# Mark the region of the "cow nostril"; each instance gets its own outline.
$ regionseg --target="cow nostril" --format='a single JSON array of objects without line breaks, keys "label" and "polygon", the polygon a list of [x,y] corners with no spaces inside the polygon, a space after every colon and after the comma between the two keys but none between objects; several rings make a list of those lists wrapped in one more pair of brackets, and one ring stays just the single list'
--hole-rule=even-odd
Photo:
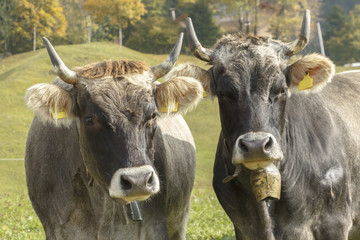
[{"label": "cow nostril", "polygon": [[147,185],[153,185],[154,179],[152,171],[148,178],[147,183]]},{"label": "cow nostril", "polygon": [[120,183],[123,189],[125,190],[129,190],[133,187],[132,186],[131,182],[127,180],[124,176],[121,176],[120,179]]},{"label": "cow nostril", "polygon": [[246,145],[241,138],[239,145],[239,146],[243,153],[248,153],[249,151],[248,147]]},{"label": "cow nostril", "polygon": [[271,150],[271,149],[273,145],[273,141],[271,137],[269,137],[267,142],[266,143],[264,147],[264,150],[267,151]]}]

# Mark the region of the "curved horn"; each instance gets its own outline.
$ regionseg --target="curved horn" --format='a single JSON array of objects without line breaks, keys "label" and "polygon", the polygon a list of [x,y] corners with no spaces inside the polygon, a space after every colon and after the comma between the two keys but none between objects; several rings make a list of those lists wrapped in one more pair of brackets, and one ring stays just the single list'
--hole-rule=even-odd
[{"label": "curved horn", "polygon": [[194,56],[204,61],[208,62],[211,60],[210,55],[211,57],[212,50],[204,48],[199,41],[197,37],[193,26],[192,21],[190,17],[186,18],[186,25],[188,42],[192,53]]},{"label": "curved horn", "polygon": [[52,63],[58,76],[60,77],[60,79],[67,83],[71,84],[75,84],[76,83],[78,79],[76,74],[77,73],[67,68],[66,66],[60,58],[54,48],[50,42],[47,38],[43,37],[43,40],[49,55]]},{"label": "curved horn", "polygon": [[310,12],[309,10],[305,10],[305,11],[301,28],[301,31],[298,39],[292,42],[286,44],[286,45],[288,48],[288,49],[285,53],[285,55],[290,56],[292,56],[298,53],[303,50],[306,46],[309,40],[310,34]]},{"label": "curved horn", "polygon": [[151,68],[151,70],[154,75],[155,79],[158,79],[167,74],[172,68],[176,62],[180,53],[182,45],[183,39],[183,35],[185,35],[181,32],[179,36],[175,45],[170,54],[163,63],[160,64]]}]

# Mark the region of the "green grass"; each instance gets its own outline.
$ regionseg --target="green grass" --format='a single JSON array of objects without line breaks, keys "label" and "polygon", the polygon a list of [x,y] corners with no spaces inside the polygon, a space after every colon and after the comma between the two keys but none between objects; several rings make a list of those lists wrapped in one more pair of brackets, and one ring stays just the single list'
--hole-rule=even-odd
[{"label": "green grass", "polygon": [[32,208],[31,204],[26,195],[22,194],[0,194],[0,207],[1,211],[0,218],[0,239],[9,240],[22,240],[20,239],[34,240],[45,239],[45,235],[42,228],[41,224]]},{"label": "green grass", "polygon": [[[217,141],[220,130],[217,101],[202,101],[195,110],[189,113],[185,117],[193,133],[197,149],[197,160],[196,181],[192,197],[192,205],[188,227],[187,239],[220,239],[225,240],[234,239],[233,229],[231,223],[219,204],[211,187],[212,175],[212,169]],[[0,108],[0,158],[24,158],[26,137],[33,115],[25,106],[23,97],[27,88],[39,82],[52,82],[55,78],[50,60],[44,48],[35,52],[31,52],[15,55],[0,61],[0,94],[2,101]],[[24,161],[0,161],[0,239],[44,239],[44,234],[40,223],[32,208],[27,195],[25,180]],[[70,68],[108,59],[126,59],[143,61],[152,66],[160,63],[168,56],[160,55],[143,54],[124,47],[120,48],[117,44],[103,43],[88,44],[65,46],[55,46],[57,51],[63,60]],[[191,56],[181,55],[178,62],[192,62],[201,66],[206,65]]]},{"label": "green grass", "polygon": [[[190,219],[187,226],[187,240],[203,240],[207,239],[226,240],[234,239],[232,226],[224,212],[221,208],[212,190],[208,189],[195,189],[192,195],[192,204],[190,216]],[[41,224],[36,215],[26,194],[12,193],[0,193],[0,239],[13,240],[21,240],[25,239],[32,240],[45,239],[45,237]]]}]

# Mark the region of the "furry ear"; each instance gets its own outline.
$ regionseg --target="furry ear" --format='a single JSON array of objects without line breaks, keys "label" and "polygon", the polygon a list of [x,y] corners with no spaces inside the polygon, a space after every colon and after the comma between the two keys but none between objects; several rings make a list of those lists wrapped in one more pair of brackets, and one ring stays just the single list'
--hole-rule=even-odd
[{"label": "furry ear", "polygon": [[[335,72],[335,67],[332,61],[325,57],[318,54],[310,54],[298,60],[290,66],[290,88],[291,93],[303,92],[304,93],[311,93],[319,91],[329,82],[330,82]],[[305,88],[298,85],[303,85],[304,81],[308,81],[308,84],[305,83]],[[307,77],[305,79],[303,78],[308,75],[310,75]],[[312,80],[308,80],[310,76]]]},{"label": "furry ear", "polygon": [[206,95],[203,96],[208,96],[212,98],[216,95],[212,93],[210,85],[211,79],[209,75],[208,71],[197,66],[189,63],[183,63],[185,64],[180,64],[173,68],[165,77],[165,81],[167,81],[170,79],[177,77],[190,77],[195,79],[201,83],[206,94]]},{"label": "furry ear", "polygon": [[157,105],[159,112],[166,113],[177,112],[182,113],[186,113],[190,109],[196,106],[198,102],[199,102],[203,95],[203,89],[200,83],[196,79],[188,77],[175,77],[156,86],[156,99]]},{"label": "furry ear", "polygon": [[28,89],[25,95],[25,99],[27,107],[34,112],[35,115],[39,117],[43,122],[49,122],[57,126],[68,126],[71,124],[73,117],[71,113],[72,105],[72,99],[67,91],[53,84],[43,83],[41,84],[37,84],[33,86]]}]

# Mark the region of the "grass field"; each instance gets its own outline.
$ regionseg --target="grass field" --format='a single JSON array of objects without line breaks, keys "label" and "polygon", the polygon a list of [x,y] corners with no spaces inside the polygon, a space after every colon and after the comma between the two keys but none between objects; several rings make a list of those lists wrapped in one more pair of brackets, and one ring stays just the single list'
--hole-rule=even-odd
[{"label": "grass field", "polygon": [[[212,174],[212,168],[217,141],[220,128],[217,105],[216,101],[202,101],[197,108],[185,117],[191,129],[195,139],[198,155],[197,165],[196,182],[192,197],[192,204],[191,215],[188,227],[187,239],[234,239],[232,225],[219,204],[211,188]],[[27,88],[39,82],[52,82],[55,77],[51,63],[46,51],[42,49],[35,52],[23,53],[0,61],[0,94],[2,101],[0,108],[0,158],[23,158],[26,138],[33,115],[25,106],[23,98]],[[44,239],[44,234],[40,223],[32,208],[28,198],[25,184],[24,161],[0,161],[0,239]],[[93,43],[80,45],[62,46],[55,46],[58,53],[69,67],[81,66],[93,62],[117,58],[145,61],[151,66],[160,63],[168,56],[143,54],[124,47],[120,48],[116,44],[104,43]],[[205,65],[191,56],[181,55],[178,62],[193,62],[201,66]]]},{"label": "grass field", "polygon": [[[188,226],[187,239],[219,239],[226,240],[235,239],[231,223],[216,199],[211,186],[213,161],[220,127],[217,103],[216,101],[204,100],[198,106],[195,111],[190,112],[185,118],[190,127],[195,139],[197,150],[197,157],[196,182],[192,197],[192,204],[190,220]],[[25,107],[23,97],[27,88],[39,82],[52,82],[55,77],[52,71],[52,67],[47,52],[43,49],[36,52],[23,53],[0,61],[0,94],[2,102],[0,106],[0,159],[7,158],[23,158],[26,138],[33,114]],[[41,225],[32,208],[26,192],[24,168],[24,161],[0,161],[0,239],[44,239],[44,234]],[[157,55],[143,54],[124,47],[119,49],[118,45],[108,43],[94,43],[81,45],[61,46],[56,46],[58,53],[69,67],[81,66],[92,62],[119,58],[144,61],[153,66],[163,61],[167,57],[163,55]],[[193,57],[181,55],[178,62],[185,62],[190,61],[201,66],[205,65]],[[349,70],[340,67],[338,71]]]}]

